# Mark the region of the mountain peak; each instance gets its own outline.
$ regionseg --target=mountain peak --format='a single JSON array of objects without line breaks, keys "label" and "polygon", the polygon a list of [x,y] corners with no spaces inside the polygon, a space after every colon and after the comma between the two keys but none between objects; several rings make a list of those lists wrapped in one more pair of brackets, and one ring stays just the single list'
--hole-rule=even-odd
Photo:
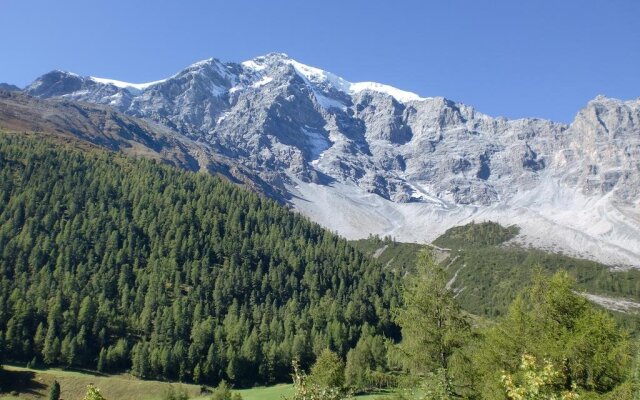
[{"label": "mountain peak", "polygon": [[0,83],[0,90],[10,92],[20,91],[21,89],[17,86],[12,84],[1,82]]},{"label": "mountain peak", "polygon": [[291,59],[288,54],[287,54],[283,52],[271,52],[263,56],[261,56],[262,58],[273,59],[286,60]]},{"label": "mountain peak", "polygon": [[[620,248],[640,248],[640,241],[628,239],[639,232],[637,199],[640,195],[639,147],[640,101],[596,97],[569,126],[544,120],[492,118],[470,107],[441,97],[427,98],[377,82],[352,82],[323,69],[304,64],[282,53],[271,53],[239,63],[221,62],[212,58],[191,65],[160,84],[142,92],[135,91],[152,85],[85,77],[59,71],[41,77],[24,92],[37,97],[56,97],[107,105],[133,116],[150,120],[233,159],[276,191],[290,194],[294,206],[344,234],[364,228],[423,242],[429,229],[417,228],[437,220],[439,228],[448,225],[438,217],[453,209],[447,222],[474,216],[477,210],[493,213],[506,204],[518,211],[501,215],[507,223],[529,224],[529,219],[543,225],[544,233],[533,222],[522,230],[541,240],[567,240],[562,248],[576,249],[593,242],[593,253],[604,252],[599,244],[608,242],[617,260],[640,265],[640,252],[617,256]],[[592,206],[591,200],[633,205],[627,224],[614,231],[602,230],[614,215],[598,214],[604,208]],[[379,204],[389,217],[371,214],[370,204]],[[587,232],[585,238],[565,239],[577,230]],[[546,233],[565,226],[551,239]],[[559,206],[563,213],[551,212]],[[421,202],[420,207],[405,203]]]},{"label": "mountain peak", "polygon": [[36,79],[36,80],[25,88],[25,91],[32,95],[40,97],[49,97],[58,96],[80,90],[80,89],[84,83],[85,79],[74,73],[60,70],[53,70]]},{"label": "mountain peak", "polygon": [[201,68],[207,66],[222,64],[222,63],[219,59],[212,57],[208,58],[200,61],[198,61],[190,65],[186,68],[184,69],[188,70]]},{"label": "mountain peak", "polygon": [[580,111],[576,117],[578,117],[586,112],[596,109],[597,110],[601,109],[606,110],[621,110],[619,109],[635,110],[636,113],[640,108],[640,98],[626,100],[610,97],[603,95],[597,95],[594,99],[590,100],[584,108]]}]

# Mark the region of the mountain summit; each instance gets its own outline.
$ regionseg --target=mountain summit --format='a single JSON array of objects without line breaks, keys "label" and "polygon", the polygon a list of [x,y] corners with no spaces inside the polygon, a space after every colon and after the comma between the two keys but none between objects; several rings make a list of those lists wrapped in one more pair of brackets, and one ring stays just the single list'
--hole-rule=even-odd
[{"label": "mountain summit", "polygon": [[640,100],[624,101],[602,97],[591,100],[570,125],[538,119],[511,120],[487,116],[466,105],[440,97],[425,97],[376,82],[352,83],[332,73],[300,63],[284,54],[273,53],[239,63],[222,62],[213,58],[192,65],[164,80],[140,84],[54,71],[40,77],[25,89],[25,93],[42,98],[57,97],[107,105],[124,113],[158,123],[255,171],[264,181],[289,193],[291,204],[311,218],[351,238],[376,233],[414,241],[430,240],[451,226],[475,219],[489,219],[521,225],[523,234],[516,240],[621,265],[640,265]]}]

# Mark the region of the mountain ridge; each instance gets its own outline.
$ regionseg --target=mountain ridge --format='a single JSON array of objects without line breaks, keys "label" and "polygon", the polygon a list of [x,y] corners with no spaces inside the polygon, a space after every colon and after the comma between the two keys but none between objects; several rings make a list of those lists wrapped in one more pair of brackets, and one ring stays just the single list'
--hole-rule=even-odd
[{"label": "mountain ridge", "polygon": [[[588,103],[569,125],[537,118],[509,120],[503,117],[493,118],[469,106],[440,97],[423,97],[379,84],[351,83],[332,73],[300,63],[278,52],[239,63],[226,63],[213,58],[197,62],[166,79],[149,84],[101,83],[93,78],[55,72],[41,76],[24,90],[28,94],[42,98],[61,97],[72,100],[108,105],[128,115],[158,123],[237,162],[274,187],[288,192],[291,204],[311,218],[351,238],[364,237],[370,233],[391,234],[405,240],[423,241],[437,236],[425,230],[443,231],[454,224],[467,222],[471,218],[496,218],[502,223],[511,224],[534,219],[523,226],[523,238],[529,235],[531,244],[560,241],[562,249],[621,265],[640,265],[640,170],[640,100],[623,101],[599,96]],[[380,213],[369,209],[377,200],[368,194],[381,198]],[[326,205],[316,199],[323,198],[333,206]],[[359,221],[365,215],[370,221]]]}]

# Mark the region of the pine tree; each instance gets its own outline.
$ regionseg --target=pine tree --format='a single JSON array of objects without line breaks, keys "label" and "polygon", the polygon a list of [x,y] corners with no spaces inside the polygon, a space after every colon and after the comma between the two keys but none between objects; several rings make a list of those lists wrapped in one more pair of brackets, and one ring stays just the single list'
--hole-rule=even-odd
[{"label": "pine tree", "polygon": [[55,379],[49,391],[49,400],[59,400],[60,398],[61,390],[59,382]]},{"label": "pine tree", "polygon": [[403,339],[400,348],[410,364],[410,368],[422,372],[440,368],[447,369],[449,358],[455,349],[462,345],[454,338],[468,330],[469,326],[447,285],[446,273],[433,259],[432,255],[426,250],[419,255],[415,273],[406,277],[404,282],[403,293],[404,306],[398,310],[396,319],[402,330]]},{"label": "pine tree", "polygon": [[[448,287],[446,274],[443,268],[435,262],[429,250],[424,250],[418,257],[415,273],[409,275],[405,278],[402,292],[403,306],[397,310],[396,319],[402,330],[402,340],[398,347],[404,364],[413,374],[422,375],[444,373],[447,384],[453,382],[449,373],[450,362],[454,353],[464,345],[470,326],[467,320]],[[454,387],[447,390],[453,391]]]}]

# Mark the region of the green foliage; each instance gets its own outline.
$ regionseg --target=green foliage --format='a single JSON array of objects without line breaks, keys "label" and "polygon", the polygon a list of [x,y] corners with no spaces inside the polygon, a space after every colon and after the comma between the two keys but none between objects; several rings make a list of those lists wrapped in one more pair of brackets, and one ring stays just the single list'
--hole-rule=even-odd
[{"label": "green foliage", "polygon": [[230,385],[224,380],[220,382],[220,383],[213,392],[209,400],[242,400],[242,396],[238,393],[233,393]]},{"label": "green foliage", "polygon": [[[480,328],[472,329],[448,287],[448,275],[426,252],[419,256],[416,273],[406,275],[402,292],[403,306],[397,311],[397,320],[402,330],[402,341],[397,347],[400,353],[394,353],[394,362],[399,362],[409,374],[400,384],[417,390],[419,398],[446,399],[455,397],[492,399],[566,399],[575,398],[578,392],[582,398],[628,398],[628,394],[633,392],[637,379],[631,376],[631,346],[626,334],[618,325],[610,314],[593,305],[576,291],[575,283],[568,273],[561,271],[549,277],[540,270],[534,277],[532,286],[514,300],[507,316]],[[535,360],[545,360],[541,365]]]},{"label": "green foliage", "polygon": [[83,399],[84,400],[106,400],[102,395],[99,389],[92,385],[87,386],[87,391]]},{"label": "green foliage", "polygon": [[170,385],[166,391],[163,396],[163,400],[188,400],[189,398],[188,392],[183,388],[181,387],[176,388],[172,385]]},{"label": "green foliage", "polygon": [[[525,248],[514,245],[488,245],[480,246],[459,240],[457,245],[441,263],[446,266],[447,278],[456,278],[452,288],[456,293],[456,299],[464,310],[479,316],[493,318],[504,315],[517,294],[531,284],[537,271],[541,268],[545,274],[551,275],[561,269],[566,270],[576,281],[577,288],[591,293],[640,301],[640,270],[635,269],[621,270],[613,270],[608,266],[595,262],[530,248]],[[410,271],[414,269],[417,254],[424,247],[413,243],[401,243],[372,236],[371,238],[351,242],[368,255],[377,255],[377,261],[391,270]],[[615,314],[617,320],[633,331],[640,331],[640,319],[635,314]],[[468,226],[458,227],[461,232],[473,231],[484,224],[471,224],[477,228],[468,230]],[[449,239],[445,233],[434,242],[443,246],[442,241]],[[505,232],[516,229],[494,226],[493,230]]]},{"label": "green foliage", "polygon": [[[466,248],[454,253],[444,263],[449,265],[447,274],[451,277],[456,275],[455,288],[464,288],[457,297],[462,307],[473,314],[491,317],[505,315],[510,304],[521,291],[531,284],[539,270],[549,276],[562,269],[575,279],[577,288],[592,293],[640,301],[640,270],[618,271],[593,261],[578,259],[559,254],[548,253],[541,250],[512,247],[495,247],[489,246],[482,248]],[[636,318],[628,314],[626,318],[630,328],[634,328]]]},{"label": "green foliage", "polygon": [[108,373],[129,370],[138,377],[197,381],[214,385],[224,378],[240,385],[288,381],[291,360],[297,357],[306,368],[324,348],[330,347],[342,358],[358,341],[364,325],[370,326],[377,335],[399,336],[389,312],[399,301],[397,278],[337,236],[281,206],[214,177],[182,171],[147,160],[133,160],[103,151],[84,152],[17,135],[0,134],[0,335],[4,338],[4,357],[24,363],[35,358],[46,365],[97,368]]},{"label": "green foliage", "polygon": [[606,312],[597,309],[581,296],[575,294],[572,279],[564,272],[558,272],[550,279],[541,275],[537,277],[532,288],[514,301],[507,316],[484,332],[482,341],[474,355],[474,363],[478,372],[478,390],[486,398],[503,398],[499,371],[504,371],[508,374],[515,374],[520,366],[522,354],[528,354],[534,358],[547,360],[562,369],[564,379],[563,386],[566,391],[576,387],[581,391],[597,393],[610,392],[627,380],[631,364],[630,345],[626,335]]},{"label": "green foliage", "polygon": [[58,381],[54,380],[49,392],[49,400],[59,400],[61,391],[60,385]]},{"label": "green foliage", "polygon": [[402,341],[398,346],[406,368],[414,374],[422,374],[440,369],[447,370],[451,358],[456,350],[464,345],[470,326],[456,301],[453,293],[447,288],[447,278],[445,270],[433,260],[431,253],[426,250],[419,255],[415,274],[410,274],[405,277],[402,295],[404,304],[397,311],[396,320],[402,329]]},{"label": "green foliage", "polygon": [[442,235],[436,239],[433,243],[438,246],[452,249],[474,247],[493,246],[501,244],[515,237],[519,232],[519,228],[514,225],[508,227],[504,227],[494,222],[489,221],[480,223],[472,222],[466,225],[453,227],[449,229]]},{"label": "green foliage", "polygon": [[420,387],[422,395],[418,397],[425,400],[449,400],[455,397],[465,397],[463,396],[452,396],[450,380],[447,370],[439,367],[437,370],[427,373],[424,378]]},{"label": "green foliage", "polygon": [[340,387],[334,387],[322,386],[312,383],[307,375],[300,368],[298,361],[296,360],[292,361],[293,370],[293,376],[294,393],[292,397],[285,398],[285,400],[340,400],[345,397]]},{"label": "green foliage", "polygon": [[309,376],[309,383],[324,388],[342,388],[344,384],[344,375],[345,367],[343,362],[337,354],[328,349],[324,349],[320,354],[311,369],[311,372]]},{"label": "green foliage", "polygon": [[351,241],[352,245],[370,257],[375,258],[378,263],[385,266],[390,269],[401,271],[405,271],[413,269],[416,264],[417,255],[424,247],[424,245],[415,243],[408,243],[398,242],[388,237],[382,239],[378,236],[372,235],[368,237],[370,238]]},{"label": "green foliage", "polygon": [[345,382],[346,386],[357,392],[378,388],[393,386],[395,383],[394,377],[388,373],[387,351],[386,344],[383,338],[379,336],[373,336],[367,333],[363,333],[355,348],[351,349],[347,355],[347,360],[345,370]]},{"label": "green foliage", "polygon": [[568,390],[563,387],[565,380],[564,374],[555,366],[550,361],[546,361],[542,366],[538,364],[536,359],[533,355],[523,354],[519,370],[516,374],[506,374],[502,376],[502,382],[508,399],[513,400],[536,400],[540,399],[549,400],[570,400],[580,398],[575,390],[575,386]]}]

